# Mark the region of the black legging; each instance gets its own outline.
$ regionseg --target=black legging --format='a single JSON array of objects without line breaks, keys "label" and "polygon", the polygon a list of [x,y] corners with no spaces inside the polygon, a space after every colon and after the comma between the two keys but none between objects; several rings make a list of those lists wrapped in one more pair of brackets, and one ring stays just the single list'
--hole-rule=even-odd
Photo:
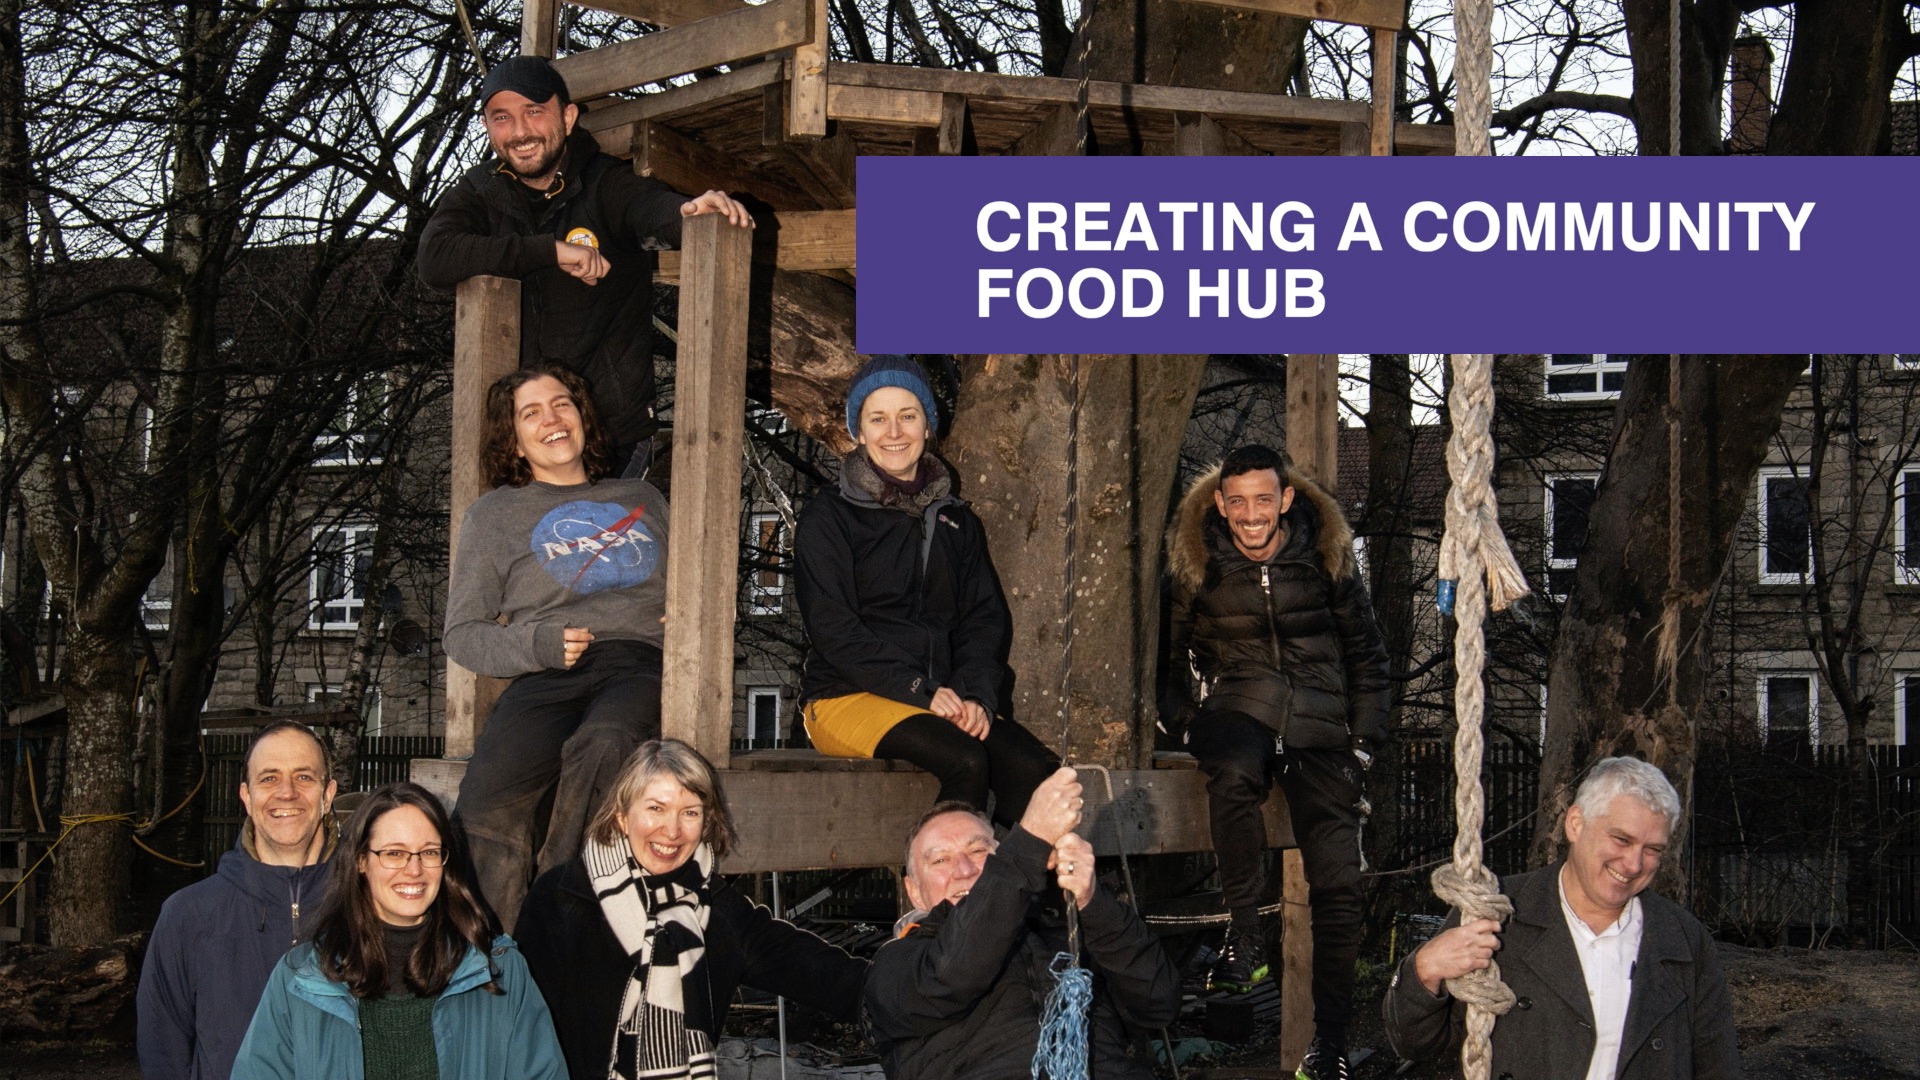
[{"label": "black legging", "polygon": [[1058,758],[1040,740],[1011,719],[994,719],[985,740],[973,737],[948,720],[924,713],[907,717],[889,730],[876,745],[873,757],[904,760],[934,775],[940,783],[939,801],[960,800],[984,811],[990,789],[994,796],[993,819],[1009,827],[1019,820],[1036,786],[1060,766]]}]

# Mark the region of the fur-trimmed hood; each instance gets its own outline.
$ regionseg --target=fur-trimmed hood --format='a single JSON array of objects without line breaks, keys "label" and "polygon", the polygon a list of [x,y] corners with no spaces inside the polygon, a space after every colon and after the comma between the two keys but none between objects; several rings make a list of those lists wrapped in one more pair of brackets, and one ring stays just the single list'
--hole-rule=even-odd
[{"label": "fur-trimmed hood", "polygon": [[[1213,497],[1221,481],[1221,467],[1217,464],[1191,484],[1180,505],[1175,524],[1167,539],[1169,570],[1176,584],[1193,591],[1203,584],[1211,553],[1208,541],[1209,522],[1222,520],[1215,509]],[[1317,515],[1317,550],[1326,573],[1337,580],[1355,573],[1352,530],[1334,497],[1297,470],[1290,470],[1283,482],[1297,491],[1293,507],[1283,518],[1290,532],[1301,524],[1300,499],[1305,498]]]}]

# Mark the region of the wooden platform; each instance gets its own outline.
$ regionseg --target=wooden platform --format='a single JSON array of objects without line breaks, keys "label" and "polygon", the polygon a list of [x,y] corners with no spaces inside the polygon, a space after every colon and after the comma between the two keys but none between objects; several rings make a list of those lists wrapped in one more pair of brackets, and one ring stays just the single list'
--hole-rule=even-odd
[{"label": "wooden platform", "polygon": [[[721,865],[729,873],[897,866],[903,861],[903,837],[915,818],[934,802],[938,787],[932,776],[899,762],[824,757],[813,750],[736,751],[722,783],[742,841]],[[1112,798],[1099,768],[1084,768],[1081,778],[1087,799],[1081,832],[1101,855],[1139,855],[1210,850],[1203,777],[1188,761],[1150,770],[1111,770]],[[413,764],[413,779],[453,802],[466,762],[421,759]],[[1294,847],[1283,798],[1276,790],[1266,805],[1268,836],[1276,847]]]},{"label": "wooden platform", "polygon": [[[766,138],[779,128],[783,66],[771,59],[658,93],[593,103],[582,122],[608,152],[635,160],[636,170],[685,188],[725,186],[755,194],[777,210],[845,209],[853,206],[852,159],[855,155],[903,155],[933,153],[1011,154],[1076,99],[1076,80],[845,62],[827,64],[827,112],[836,134],[823,145]],[[1231,148],[1243,154],[1327,156],[1365,147],[1371,112],[1368,103],[1198,89],[1095,82],[1089,85],[1089,118],[1096,144],[1140,147],[1149,154],[1175,154],[1180,117],[1205,116],[1225,129]],[[1394,127],[1394,144],[1399,154],[1451,154],[1452,127],[1402,123]]]}]

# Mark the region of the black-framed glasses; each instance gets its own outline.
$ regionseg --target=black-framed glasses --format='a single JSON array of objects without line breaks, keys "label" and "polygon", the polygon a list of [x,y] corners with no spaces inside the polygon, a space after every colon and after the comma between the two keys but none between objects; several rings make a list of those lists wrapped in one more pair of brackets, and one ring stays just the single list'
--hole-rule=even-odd
[{"label": "black-framed glasses", "polygon": [[377,860],[382,867],[396,870],[405,868],[412,859],[418,858],[424,869],[437,869],[443,867],[447,860],[447,852],[445,848],[431,847],[417,852],[396,848],[369,851]]}]

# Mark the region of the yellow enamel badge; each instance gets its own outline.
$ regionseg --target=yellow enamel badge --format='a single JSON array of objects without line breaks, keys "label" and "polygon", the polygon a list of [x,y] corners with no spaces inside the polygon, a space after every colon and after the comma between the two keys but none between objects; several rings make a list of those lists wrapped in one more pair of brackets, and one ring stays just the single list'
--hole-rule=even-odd
[{"label": "yellow enamel badge", "polygon": [[564,240],[568,243],[589,247],[597,250],[599,246],[597,236],[589,229],[582,227],[576,227],[568,233]]}]

